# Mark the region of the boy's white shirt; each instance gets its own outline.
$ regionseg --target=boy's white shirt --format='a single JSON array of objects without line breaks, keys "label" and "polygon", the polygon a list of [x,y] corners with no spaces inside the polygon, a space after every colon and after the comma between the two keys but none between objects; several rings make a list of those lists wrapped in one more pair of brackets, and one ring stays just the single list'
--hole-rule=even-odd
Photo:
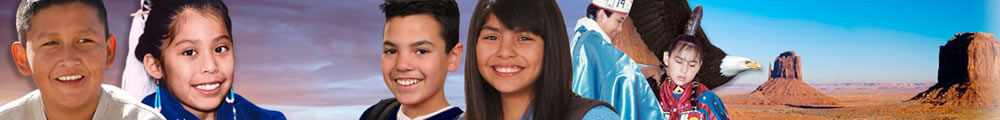
[{"label": "boy's white shirt", "polygon": [[601,35],[604,40],[608,43],[612,43],[612,42],[608,35],[603,30],[595,20],[585,17],[582,18],[578,19],[576,26],[571,30],[574,31],[574,35],[570,42],[571,45],[570,48],[575,48],[577,42],[576,42],[579,38],[581,34],[575,30],[582,26],[588,30],[592,30],[595,31]]},{"label": "boy's white shirt", "polygon": [[[448,106],[438,110],[438,111],[428,114],[416,117],[415,117],[412,119],[403,113],[403,109],[404,109],[401,105],[399,110],[398,110],[396,115],[397,119],[398,120],[424,120],[428,119],[428,118],[441,113],[450,109],[455,108],[457,108],[454,106]],[[464,113],[463,114],[464,116]]]},{"label": "boy's white shirt", "polygon": [[[123,90],[112,85],[102,84],[101,87],[101,95],[96,110],[92,119],[97,120],[166,120],[157,110],[141,103]],[[19,120],[23,119],[38,120],[44,120],[46,119],[40,91],[37,89],[23,96],[0,107],[0,118],[5,119],[15,119]]]}]

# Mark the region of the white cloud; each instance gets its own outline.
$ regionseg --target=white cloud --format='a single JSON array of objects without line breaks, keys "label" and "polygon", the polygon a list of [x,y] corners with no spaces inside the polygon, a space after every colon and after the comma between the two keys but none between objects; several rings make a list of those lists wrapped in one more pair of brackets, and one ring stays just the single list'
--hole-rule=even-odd
[{"label": "white cloud", "polygon": [[266,109],[279,111],[283,113],[288,119],[293,120],[339,120],[358,119],[361,115],[370,105],[356,105],[334,106],[307,106],[285,105],[260,105],[261,107]]},{"label": "white cloud", "polygon": [[456,106],[461,108],[464,109],[466,105],[465,103],[465,99],[464,76],[462,71],[460,71],[456,73],[449,73],[444,86],[445,94],[446,98],[448,101],[452,106]]}]

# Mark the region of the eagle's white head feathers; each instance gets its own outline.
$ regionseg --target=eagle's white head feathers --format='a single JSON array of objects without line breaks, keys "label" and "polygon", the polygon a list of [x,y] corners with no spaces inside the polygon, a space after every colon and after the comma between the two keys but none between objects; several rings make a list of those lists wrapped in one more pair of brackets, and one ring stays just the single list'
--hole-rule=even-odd
[{"label": "eagle's white head feathers", "polygon": [[761,67],[759,63],[750,59],[745,57],[735,56],[724,56],[726,57],[722,59],[722,62],[720,66],[720,73],[722,73],[722,76],[727,77],[732,77],[742,72],[749,70],[761,70]]}]

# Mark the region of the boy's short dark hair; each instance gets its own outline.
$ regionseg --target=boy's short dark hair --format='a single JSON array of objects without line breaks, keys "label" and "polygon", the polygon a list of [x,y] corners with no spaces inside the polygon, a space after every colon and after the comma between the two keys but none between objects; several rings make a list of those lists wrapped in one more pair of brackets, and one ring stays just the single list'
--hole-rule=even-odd
[{"label": "boy's short dark hair", "polygon": [[605,11],[605,15],[606,17],[610,17],[613,13],[595,5],[596,4],[589,4],[589,5],[586,12],[586,17],[591,19],[595,19],[597,18],[596,15],[598,11]]},{"label": "boy's short dark hair", "polygon": [[30,29],[30,25],[32,18],[40,9],[48,7],[52,5],[62,4],[74,2],[79,2],[92,7],[96,10],[98,17],[103,24],[105,29],[105,37],[109,37],[110,35],[107,22],[106,10],[102,0],[24,0],[19,4],[15,20],[16,28],[18,35],[18,40],[21,44],[25,44],[27,31]]},{"label": "boy's short dark hair", "polygon": [[446,51],[450,51],[454,46],[458,44],[459,38],[459,10],[455,1],[451,0],[387,0],[379,6],[385,15],[386,21],[387,23],[389,18],[419,14],[428,14],[435,18],[435,19],[440,25],[441,30],[440,33],[445,42]]}]

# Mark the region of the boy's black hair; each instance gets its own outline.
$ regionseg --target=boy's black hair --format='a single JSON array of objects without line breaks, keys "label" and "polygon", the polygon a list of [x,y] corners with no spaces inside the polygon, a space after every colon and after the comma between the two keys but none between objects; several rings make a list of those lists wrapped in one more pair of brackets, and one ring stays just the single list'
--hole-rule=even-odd
[{"label": "boy's black hair", "polygon": [[134,53],[135,57],[141,60],[147,53],[152,55],[155,59],[162,59],[162,48],[166,39],[173,37],[176,28],[175,21],[177,15],[185,9],[199,10],[199,12],[206,12],[203,14],[208,14],[215,15],[224,22],[227,32],[232,36],[232,24],[228,13],[228,9],[224,3],[220,0],[153,0],[150,6],[151,7],[146,20],[143,34],[140,37]]},{"label": "boy's black hair", "polygon": [[440,32],[442,38],[444,38],[446,51],[450,51],[459,41],[459,11],[457,4],[454,0],[387,0],[379,6],[385,15],[386,21],[387,23],[390,18],[404,16],[420,14],[428,14],[435,18],[435,20],[439,23],[441,31]]},{"label": "boy's black hair", "polygon": [[610,17],[613,13],[613,12],[605,10],[604,8],[599,7],[594,4],[589,4],[589,5],[586,12],[586,17],[591,19],[595,19],[597,18],[596,15],[598,11],[605,11],[605,13],[606,17]]},{"label": "boy's black hair", "polygon": [[102,0],[24,0],[20,2],[17,11],[15,21],[16,26],[16,30],[18,34],[17,42],[19,42],[22,44],[26,44],[26,36],[27,32],[30,28],[30,25],[35,14],[40,10],[47,7],[54,5],[76,2],[84,3],[85,5],[93,7],[96,11],[101,23],[103,23],[104,27],[105,38],[109,37],[110,35],[107,25],[107,21],[106,10]]}]

